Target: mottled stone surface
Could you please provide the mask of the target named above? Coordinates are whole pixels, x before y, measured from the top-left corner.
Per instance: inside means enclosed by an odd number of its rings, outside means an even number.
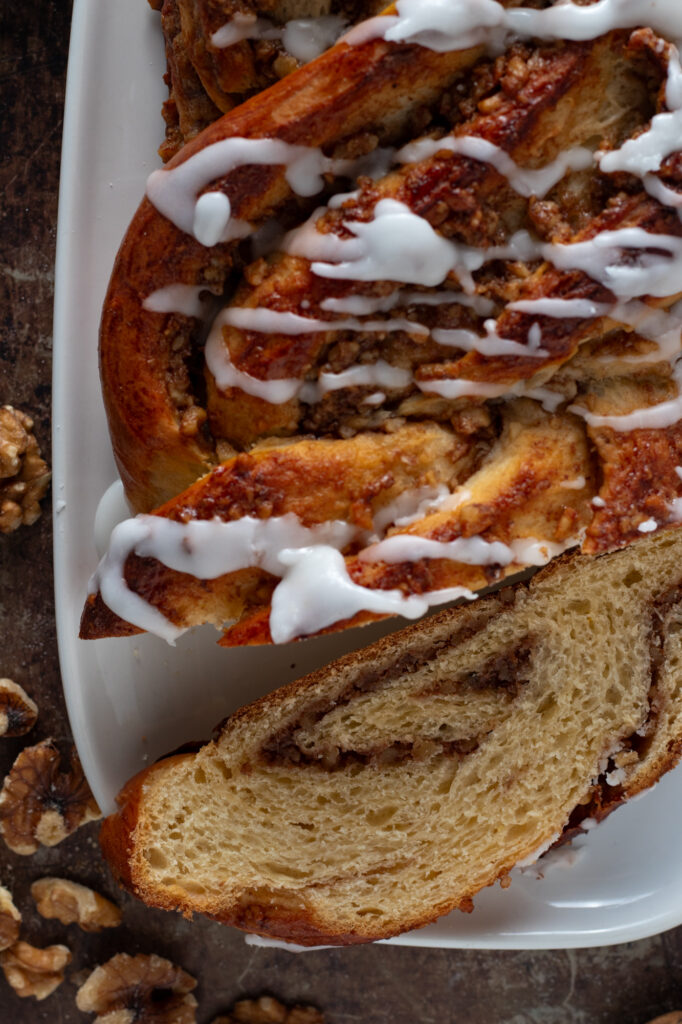
[[[87,827],[60,845],[26,858],[10,854],[0,841],[0,880],[11,889],[24,918],[23,937],[39,946],[65,941],[73,951],[71,975],[118,952],[155,952],[174,960],[198,978],[199,1022],[205,1024],[237,998],[269,992],[283,1000],[315,1003],[326,1011],[328,1024],[442,1024],[639,1024],[682,1005],[682,930],[622,947],[577,951],[486,953],[375,947],[313,952],[300,956],[246,946],[241,934],[206,921],[191,921],[147,909],[119,892],[99,857],[96,825]],[[49,455],[52,292],[60,143],[70,12],[68,0],[38,0],[29,4],[5,2],[0,7],[0,304],[0,403],[10,402],[32,414],[43,451]],[[61,692],[55,636],[51,568],[51,527],[48,513],[34,526],[0,539],[0,675],[13,677],[40,703],[40,719],[29,740],[70,738]],[[47,874],[61,874],[91,886],[121,904],[125,914],[122,928],[91,936],[37,916],[29,892],[31,881]],[[87,1020],[74,1006],[75,986],[68,980],[43,1003],[17,999],[0,976],[0,1023],[25,1024],[44,1021],[74,1024]],[[0,740],[0,773],[4,775],[26,740]]]

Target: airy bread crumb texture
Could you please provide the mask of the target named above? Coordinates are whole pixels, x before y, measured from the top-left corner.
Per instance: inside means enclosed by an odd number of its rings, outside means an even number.
[[[596,558],[573,556],[560,559],[530,582],[481,599],[473,605],[431,617],[268,697],[228,719],[217,742],[153,767],[144,778],[128,853],[131,884],[148,903],[203,912],[250,929],[286,936],[292,920],[304,920],[327,941],[354,941],[386,936],[427,922],[457,906],[470,910],[471,896],[560,835],[575,808],[588,807],[598,788],[602,804],[617,803],[651,784],[677,757],[681,735],[682,530],[674,530],[638,542],[625,551]]]

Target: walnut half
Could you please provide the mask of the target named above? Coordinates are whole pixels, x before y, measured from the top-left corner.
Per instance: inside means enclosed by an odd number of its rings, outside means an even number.
[[[48,488],[50,474],[47,465],[41,457],[39,448],[33,433],[33,421],[29,416],[10,406],[1,406],[0,411],[0,532],[9,533],[23,525],[30,525],[38,519],[41,511],[39,503]]]
[[[38,1001],[46,998],[64,981],[64,969],[71,959],[71,953],[65,945],[54,945],[41,949],[34,947],[23,941],[17,941],[9,948],[0,953],[0,965],[9,983],[19,997],[35,997]]]
[[[5,780],[0,797],[0,831],[8,847],[18,854],[29,855],[35,853],[40,845],[54,846],[82,825],[101,816],[85,778],[75,748],[71,749],[69,770],[60,772],[61,753],[50,739],[22,750]]]
[[[215,1018],[212,1024],[324,1024],[324,1017],[318,1009],[312,1006],[298,1004],[292,1007],[287,1007],[276,999],[270,996],[265,995],[255,1000],[242,1000],[236,1003],[228,1013]]]
[[[99,1014],[93,1023],[140,1024],[195,1024],[197,1001],[190,991],[196,987],[195,979],[166,959],[153,955],[139,955],[117,954],[108,961],[95,969],[77,991],[76,1004],[79,1010]]]
[[[86,932],[100,932],[103,928],[116,927],[121,923],[122,913],[114,904],[91,889],[69,880],[55,877],[45,877],[31,884],[31,894],[36,902],[38,912],[46,919],[58,919],[64,926],[75,922]]]
[[[17,737],[23,735],[32,729],[37,719],[38,713],[38,706],[26,693],[20,685],[7,678],[0,678],[0,736],[11,737]]]
[[[5,887],[0,885],[0,952],[8,948],[16,942],[19,935],[19,929],[21,921],[21,914],[15,906],[12,899],[11,893]]]

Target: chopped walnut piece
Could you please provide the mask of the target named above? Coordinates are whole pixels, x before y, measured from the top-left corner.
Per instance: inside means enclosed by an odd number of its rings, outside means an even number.
[[[5,780],[0,797],[0,831],[7,846],[15,852],[24,855],[34,854],[40,845],[53,846],[60,842],[80,826],[101,816],[87,783],[75,749],[71,749],[69,770],[60,772],[61,753],[50,739],[22,750]]]
[[[0,678],[0,736],[15,737],[23,735],[32,729],[37,719],[38,713],[38,706],[26,693],[20,685],[7,678]]]
[[[41,457],[37,442],[32,433],[33,422],[29,416],[9,406],[1,406],[0,411],[0,532],[9,533],[22,525],[30,525],[39,518],[41,510],[39,504],[48,487],[50,475],[47,465]]]
[[[79,1010],[99,1014],[92,1024],[187,1024],[195,1024],[197,1001],[190,991],[196,987],[195,979],[166,959],[153,955],[139,955],[117,954],[104,964],[95,969],[77,991],[76,1004]]]
[[[0,951],[7,949],[17,941],[19,934],[19,928],[21,921],[21,914],[15,906],[12,899],[11,893],[4,887],[0,885]]]
[[[256,1000],[242,1000],[236,1003],[227,1014],[214,1019],[213,1024],[324,1024],[324,1018],[321,1012],[313,1006],[299,1005],[287,1007],[276,999],[270,996],[262,996]]]
[[[65,945],[55,945],[44,948],[36,948],[23,941],[18,941],[9,948],[0,953],[0,965],[9,984],[20,997],[34,996],[38,1001],[46,998],[64,981],[64,969],[71,959],[71,953]]]
[[[117,906],[91,889],[69,880],[55,877],[45,877],[33,883],[31,887],[31,894],[36,902],[38,912],[45,918],[50,919],[55,918],[65,925],[76,923],[86,932],[100,932],[103,928],[116,927],[121,924],[122,914]]]

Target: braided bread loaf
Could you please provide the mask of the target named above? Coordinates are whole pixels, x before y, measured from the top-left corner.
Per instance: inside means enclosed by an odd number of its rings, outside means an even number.
[[[152,906],[202,913],[247,930],[304,944],[360,942],[386,937],[424,924],[454,908],[470,910],[472,897],[527,857],[591,827],[614,808],[652,784],[677,761],[682,751],[682,531],[672,530],[636,542],[624,551],[600,556],[563,556],[531,580],[483,597],[473,605],[441,613],[345,658],[238,711],[223,724],[216,739],[198,750],[161,760],[128,783],[120,797],[120,811],[103,822],[102,849],[116,874],[130,890]]]
[[[678,520],[682,490],[682,405],[678,385],[682,240],[679,135],[682,75],[674,40],[682,36],[680,6],[647,0],[565,3],[486,0],[478,6],[401,0],[310,63],[223,115],[155,174],[119,252],[102,318],[101,363],[104,394],[116,458],[130,502],[144,516],[118,535],[83,611],[82,636],[124,635],[147,627],[170,637],[196,623],[234,621],[225,643],[282,641],[386,614],[420,615],[431,605],[474,592],[576,545],[589,554],[616,548]]]

